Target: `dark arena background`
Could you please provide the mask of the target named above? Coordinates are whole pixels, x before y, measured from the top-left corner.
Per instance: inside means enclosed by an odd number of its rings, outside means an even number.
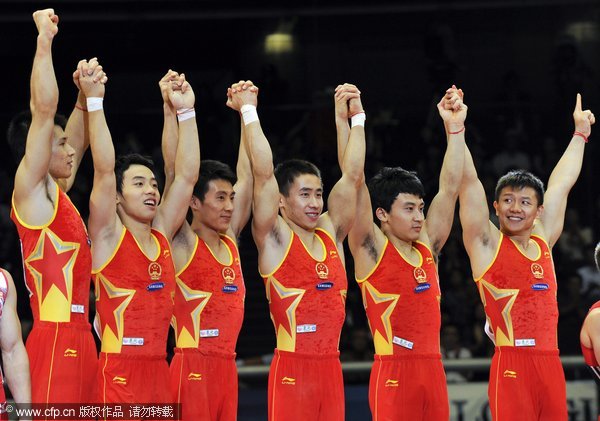
[[[468,110],[466,138],[490,200],[496,178],[514,165],[530,169],[545,181],[572,136],[576,92],[582,93],[584,106],[600,114],[600,2],[579,0],[346,1],[332,0],[241,2],[236,0],[142,1],[118,0],[57,0],[45,3],[25,0],[0,0],[0,73],[1,77],[0,126],[4,132],[12,115],[28,107],[30,74],[37,34],[31,15],[35,9],[53,7],[60,18],[59,32],[53,43],[54,64],[60,91],[59,111],[69,115],[77,95],[71,77],[79,59],[98,57],[109,77],[104,105],[117,152],[139,151],[152,156],[161,168],[160,145],[163,106],[157,82],[169,68],[185,73],[195,90],[202,159],[218,159],[235,166],[239,137],[239,117],[224,105],[227,85],[248,78],[260,87],[259,112],[263,128],[273,148],[275,162],[295,157],[311,160],[322,169],[326,193],[338,178],[332,89],[348,81],[359,86],[367,116],[367,178],[383,165],[417,170],[427,190],[426,203],[435,194],[445,146],[444,128],[434,105],[452,83],[464,89]],[[553,252],[559,284],[559,344],[567,378],[570,420],[595,420],[598,391],[580,356],[579,329],[589,306],[600,298],[600,275],[593,265],[593,249],[600,238],[599,125],[594,125],[586,150],[582,173],[569,198],[564,231]],[[487,368],[494,348],[483,332],[485,318],[462,243],[458,218],[441,255],[439,269],[442,292],[442,345],[447,371],[453,420],[486,420]],[[249,229],[245,229],[240,244],[247,290],[245,319],[237,348],[240,370],[240,421],[266,419],[266,374],[275,343],[263,283],[257,272],[257,254]],[[347,251],[348,292],[346,321],[340,344],[346,387],[346,419],[370,420],[367,398],[369,369],[374,351],[359,291],[354,279],[352,259]],[[32,322],[23,280],[18,237],[8,213],[16,164],[5,141],[0,143],[0,265],[12,272],[19,290],[19,311],[25,335]],[[92,178],[91,159],[88,152],[70,195],[85,219]]]

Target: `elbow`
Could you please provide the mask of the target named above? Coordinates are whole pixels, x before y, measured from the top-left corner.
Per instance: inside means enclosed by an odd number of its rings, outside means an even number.
[[[30,104],[30,108],[32,116],[38,116],[43,117],[54,118],[57,112],[58,102],[58,98],[55,100],[40,100],[32,98]]]

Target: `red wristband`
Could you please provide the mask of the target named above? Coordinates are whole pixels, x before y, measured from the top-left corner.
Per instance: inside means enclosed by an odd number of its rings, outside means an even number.
[[[579,136],[586,142],[584,143],[588,143],[589,140],[583,133],[576,131],[573,134],[573,136]]]
[[[465,129],[465,127],[464,125],[461,129],[455,132],[448,132],[448,134],[453,135],[462,133]]]
[[[77,104],[75,104],[75,108],[76,108],[82,111],[86,112],[88,111],[87,108],[82,107]]]

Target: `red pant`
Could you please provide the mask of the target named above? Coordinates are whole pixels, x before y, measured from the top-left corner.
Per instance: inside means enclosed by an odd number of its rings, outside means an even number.
[[[316,355],[282,351],[276,349],[269,373],[268,396],[268,420],[273,421],[344,421],[344,387],[339,353],[331,355]]]
[[[181,420],[190,421],[235,421],[237,417],[238,395],[238,379],[235,361],[235,354],[227,355],[205,354],[194,348],[175,348],[175,353],[170,367],[172,400],[182,405],[182,415]]]
[[[369,390],[369,400],[373,421],[396,421],[405,420],[416,421],[449,420],[449,404],[446,383],[446,378],[440,354],[430,354],[432,355],[388,356],[375,355],[374,363],[371,372]]]
[[[44,322],[36,321],[28,337],[26,344],[30,367],[32,395],[32,403],[92,403],[97,401],[97,381],[96,376],[98,360],[96,348],[89,324]]]
[[[563,369],[557,351],[540,351],[533,349],[520,349],[512,347],[497,347],[492,360],[488,392],[492,417],[494,421],[532,420],[557,421],[567,421],[566,388]]]
[[[173,403],[169,388],[169,368],[164,356],[127,355],[114,353],[107,353],[101,352],[99,366],[100,402],[105,403],[127,403],[142,404],[146,403],[161,404]]]

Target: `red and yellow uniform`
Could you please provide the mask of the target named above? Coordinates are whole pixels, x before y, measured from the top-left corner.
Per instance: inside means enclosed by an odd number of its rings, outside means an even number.
[[[558,318],[556,277],[550,248],[541,237],[532,236],[528,246],[537,248],[538,253],[535,259],[527,258],[510,238],[501,234],[495,258],[483,275],[476,281],[489,325],[495,339],[496,351],[492,360],[488,393],[493,420],[537,419],[552,420],[567,420],[565,379],[557,348],[557,326]]]
[[[582,352],[586,364],[592,368],[597,376],[600,378],[600,365],[595,356],[593,348],[589,348],[581,344]],[[598,301],[589,309],[588,313],[595,309],[600,308],[600,301]]]
[[[436,267],[432,253],[425,244],[418,242],[413,243],[413,250],[421,257],[418,266],[411,265],[390,241],[386,239],[384,250],[373,270],[363,279],[357,279],[361,289],[363,301],[374,341],[376,354],[370,377],[369,402],[374,421],[383,420],[440,420],[449,418],[449,407],[445,374],[441,360],[439,335],[441,322],[439,281]]]
[[[237,371],[235,361],[235,348],[243,320],[245,291],[238,250],[234,241],[226,235],[221,235],[221,241],[229,251],[229,259],[225,262],[220,262],[212,253],[207,244],[196,236],[196,243],[191,258],[177,275],[175,293],[175,308],[172,322],[176,336],[175,354],[171,364],[171,388],[174,400],[182,405],[182,420],[207,421],[217,420],[224,421],[237,419],[238,385]]]
[[[102,343],[99,369],[100,401],[104,403],[167,403],[172,401],[169,391],[169,374],[166,359],[166,349],[168,330],[173,311],[173,298],[175,287],[175,273],[168,241],[159,231],[151,230],[157,245],[156,256],[148,256],[142,251],[131,232],[124,227],[118,244],[112,256],[106,264],[93,272],[96,290],[96,301],[97,315],[96,328]]]
[[[96,377],[89,373],[95,373],[97,368],[97,352],[88,320],[89,310],[89,295],[91,275],[91,261],[90,244],[86,229],[78,212],[66,194],[56,186],[56,201],[53,216],[46,225],[34,226],[24,223],[13,205],[11,217],[17,228],[20,237],[26,285],[29,291],[34,324],[26,343],[30,366],[32,393],[32,401],[36,403],[83,403],[94,402],[96,397]]]
[[[313,420],[334,421],[344,419],[344,390],[338,346],[341,331],[345,317],[345,302],[347,290],[347,279],[335,242],[325,231],[318,229],[314,233],[323,244],[323,254],[317,261],[313,258],[297,235],[293,233],[285,256],[279,266],[271,274],[263,274],[270,311],[277,339],[277,347],[270,371],[268,391],[269,399],[269,421]]]

